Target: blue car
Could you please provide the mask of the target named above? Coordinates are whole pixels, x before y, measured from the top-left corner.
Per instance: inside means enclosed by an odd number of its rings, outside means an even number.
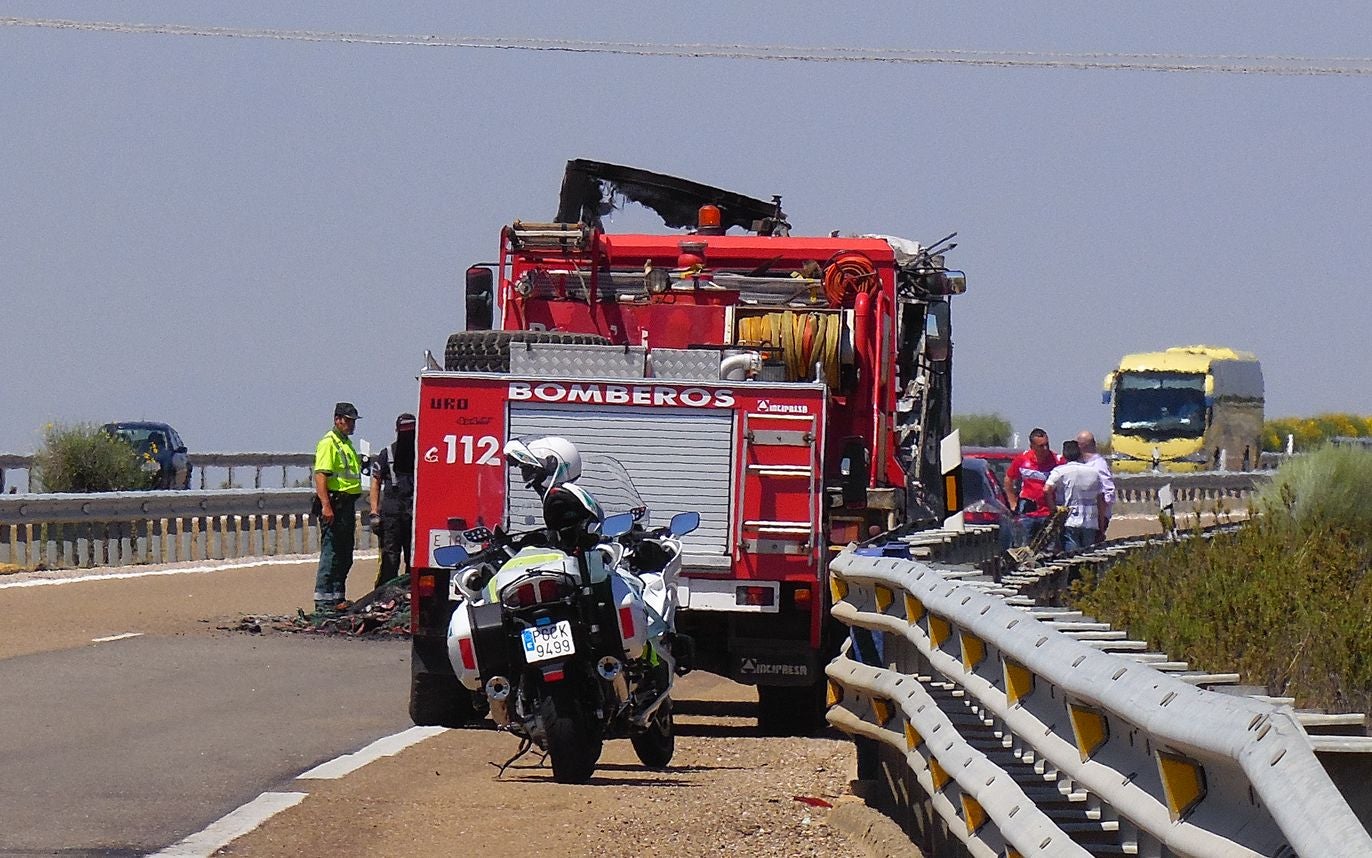
[[[191,480],[192,465],[188,456],[187,449],[178,433],[168,424],[157,422],[136,421],[105,424],[102,428],[109,435],[127,442],[144,461],[144,471],[156,474],[152,489],[189,489]]]

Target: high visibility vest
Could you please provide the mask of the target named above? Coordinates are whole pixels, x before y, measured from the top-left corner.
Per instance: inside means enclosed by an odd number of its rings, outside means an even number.
[[[318,443],[315,451],[314,471],[327,474],[326,487],[328,491],[357,495],[361,493],[361,470],[360,459],[347,436],[341,434],[335,429],[328,432]]]

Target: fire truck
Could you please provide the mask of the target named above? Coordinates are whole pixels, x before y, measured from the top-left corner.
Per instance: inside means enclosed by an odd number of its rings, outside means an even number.
[[[539,523],[511,519],[511,475],[501,457],[506,440],[535,434],[567,437],[582,451],[611,455],[625,465],[657,524],[684,510],[699,512],[702,525],[685,539],[676,629],[690,645],[689,665],[758,687],[760,727],[770,734],[808,733],[823,725],[825,663],[836,653],[845,631],[829,617],[828,560],[843,546],[899,525],[938,525],[949,511],[938,445],[951,426],[950,297],[965,290],[965,276],[943,264],[952,235],[928,247],[892,236],[793,236],[778,197],[764,200],[645,170],[585,160],[568,162],[556,216],[550,221],[515,221],[501,232],[498,262],[467,269],[467,329],[450,335],[441,369],[433,357],[420,377],[413,547],[411,716],[417,724],[457,724],[472,717],[472,701],[454,679],[445,650],[451,571],[435,562],[434,551],[483,526],[525,530]],[[627,200],[658,212],[667,229],[656,233],[608,233],[602,219]]]

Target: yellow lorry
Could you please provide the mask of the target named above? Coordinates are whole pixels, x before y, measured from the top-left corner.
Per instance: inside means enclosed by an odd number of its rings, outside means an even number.
[[[1260,363],[1255,355],[1227,348],[1198,345],[1125,355],[1117,367],[1105,377],[1102,402],[1112,406],[1111,456],[1113,469],[1124,473],[1150,470],[1187,471],[1216,469],[1245,470],[1257,465],[1264,417],[1264,387]]]

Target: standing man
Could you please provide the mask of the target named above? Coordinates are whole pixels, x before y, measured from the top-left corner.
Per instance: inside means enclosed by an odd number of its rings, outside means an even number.
[[[1007,470],[1003,485],[1011,508],[1018,517],[1014,544],[1020,546],[1027,545],[1047,523],[1052,511],[1051,505],[1044,503],[1043,488],[1049,473],[1062,461],[1052,451],[1046,430],[1035,427],[1029,435],[1030,448],[1015,457]]]
[[[411,563],[410,557],[417,421],[413,414],[401,413],[396,420],[396,441],[372,459],[369,495],[369,521],[373,529],[381,538],[380,565],[375,587],[401,575],[402,556],[404,574],[409,574]]]
[[[351,402],[338,402],[334,410],[334,427],[317,443],[314,465],[314,512],[318,518],[320,530],[320,555],[314,595],[315,611],[319,613],[346,609],[346,579],[352,563],[356,524],[356,504],[361,492],[361,461],[349,438],[355,431],[359,414]]]
[[[1053,469],[1043,487],[1044,503],[1051,508],[1061,499],[1061,503],[1069,509],[1063,528],[1063,549],[1069,553],[1087,548],[1096,543],[1101,521],[1105,519],[1105,503],[1099,474],[1095,468],[1083,462],[1078,441],[1070,440],[1063,443],[1064,464]]]
[[[1077,434],[1077,440],[1082,456],[1082,461],[1096,470],[1101,478],[1102,494],[1105,501],[1104,517],[1100,523],[1098,537],[1098,541],[1105,541],[1116,497],[1115,486],[1111,469],[1106,458],[1098,453],[1096,440],[1090,431],[1083,430]]]

